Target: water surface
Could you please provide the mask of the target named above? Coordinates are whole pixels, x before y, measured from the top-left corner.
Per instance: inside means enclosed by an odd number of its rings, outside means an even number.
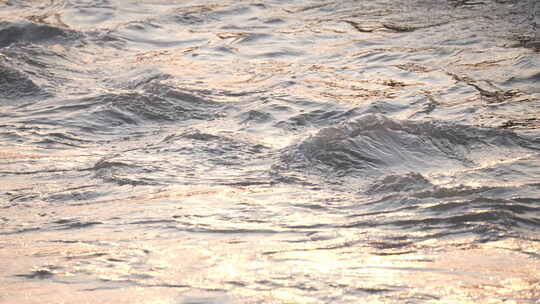
[[[540,5],[533,1],[381,0],[375,1],[273,0],[247,1],[79,0],[0,0],[0,299],[1,303],[428,303],[539,303],[540,293],[540,33]]]

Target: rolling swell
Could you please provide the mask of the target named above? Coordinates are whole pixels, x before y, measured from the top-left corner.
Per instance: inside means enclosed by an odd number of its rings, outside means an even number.
[[[285,150],[282,156],[283,165],[295,168],[314,168],[327,174],[342,176],[353,175],[361,177],[382,175],[391,172],[398,173],[417,172],[424,174],[476,167],[493,158],[506,158],[516,154],[537,151],[540,147],[537,141],[525,139],[513,133],[494,129],[457,125],[439,122],[398,121],[379,114],[367,114],[334,127],[324,128],[314,135]]]

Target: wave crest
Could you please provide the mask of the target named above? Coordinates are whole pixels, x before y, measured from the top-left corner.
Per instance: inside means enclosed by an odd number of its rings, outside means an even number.
[[[313,168],[339,175],[362,174],[378,174],[418,172],[423,174],[474,167],[492,159],[501,158],[530,149],[539,150],[538,143],[521,137],[509,131],[437,122],[398,121],[379,114],[367,114],[334,127],[324,128],[316,134],[285,150],[282,155],[282,162],[289,168]]]

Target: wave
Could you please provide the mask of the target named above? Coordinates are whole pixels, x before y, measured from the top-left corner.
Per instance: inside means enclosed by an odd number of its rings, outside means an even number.
[[[29,123],[38,120],[45,124],[60,125],[85,131],[94,132],[108,131],[121,126],[135,126],[156,123],[179,122],[193,119],[198,120],[211,120],[219,116],[220,104],[200,97],[179,91],[174,88],[166,86],[153,86],[144,91],[121,90],[59,102],[54,100],[35,107],[27,113],[21,122]]]
[[[19,99],[23,99],[31,97],[40,96],[47,96],[48,94],[41,88],[26,74],[13,68],[6,66],[0,65],[0,98],[11,99],[9,100]]]
[[[284,150],[282,154],[280,167],[304,170],[316,170],[318,174],[330,176],[379,176],[384,174],[416,172],[423,174],[443,172],[479,166],[489,162],[507,158],[515,154],[540,150],[540,142],[525,138],[504,130],[452,124],[434,121],[424,122],[392,119],[380,114],[367,114],[333,127],[324,128],[314,135]]]
[[[63,28],[42,24],[38,24],[26,21],[10,22],[4,22],[0,22],[0,48],[6,47],[16,43],[50,44],[61,43],[67,43],[80,37],[80,34],[75,31]]]
[[[538,184],[533,184],[510,186],[495,186],[437,185],[422,175],[415,173],[406,174],[391,174],[373,181],[366,190],[359,191],[358,196],[364,198],[349,207],[353,213],[348,217],[352,220],[347,222],[342,226],[349,227],[376,227],[393,229],[398,228],[407,231],[417,231],[416,237],[412,238],[421,241],[431,239],[437,239],[462,234],[470,234],[475,236],[475,242],[491,241],[519,235],[523,229],[538,229],[540,222],[538,200]]]

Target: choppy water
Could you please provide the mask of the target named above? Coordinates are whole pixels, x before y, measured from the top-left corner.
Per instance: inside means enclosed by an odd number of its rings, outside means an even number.
[[[540,5],[536,1],[470,0],[285,1],[277,0],[216,1],[160,0],[0,0],[0,303],[540,303]]]

